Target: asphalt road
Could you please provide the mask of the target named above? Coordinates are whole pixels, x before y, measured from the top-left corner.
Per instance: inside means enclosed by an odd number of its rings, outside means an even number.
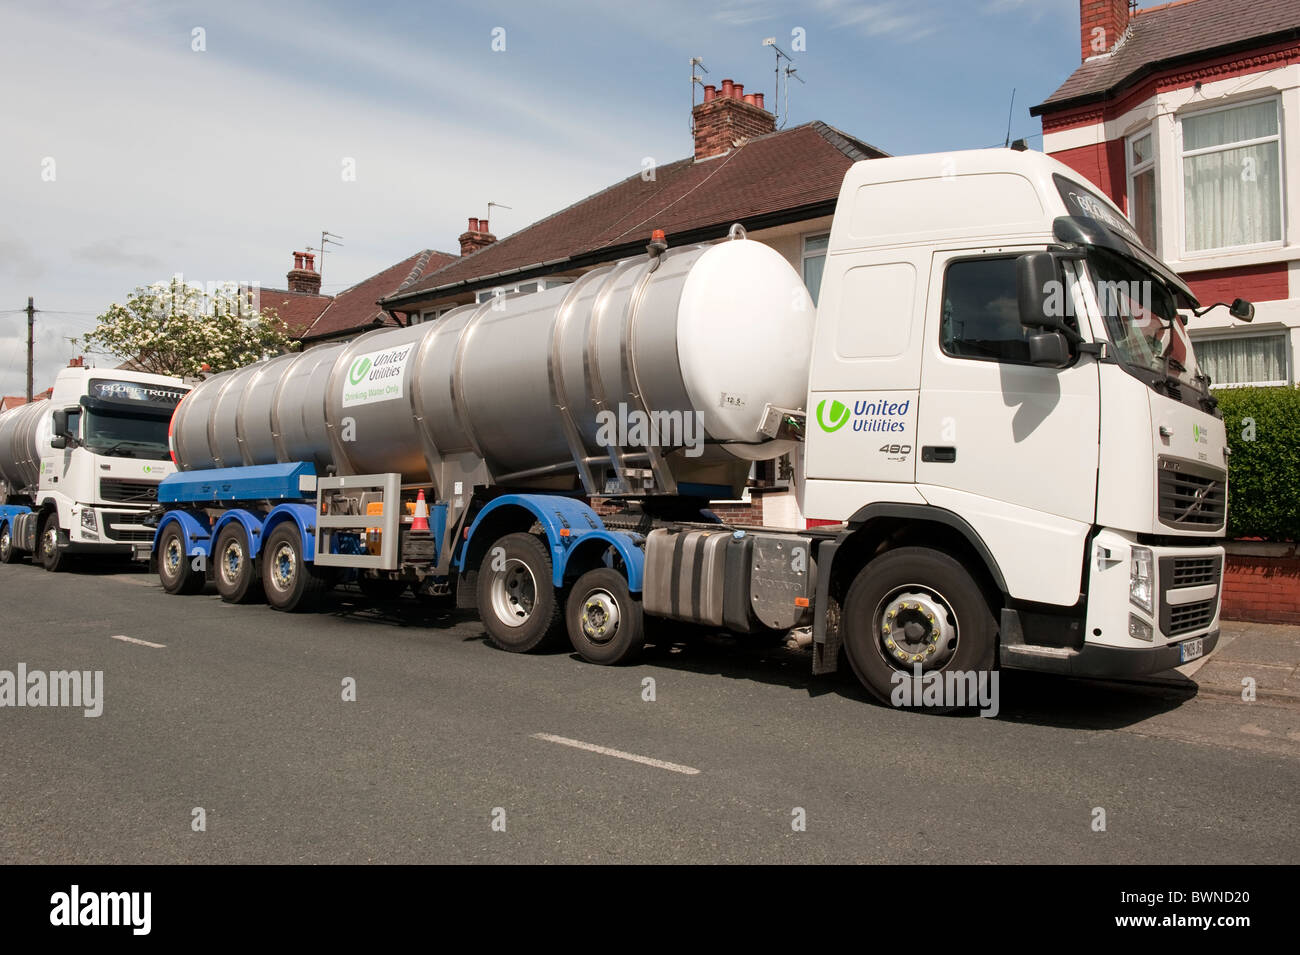
[[[0,670],[103,670],[104,708],[98,719],[68,708],[0,708],[0,862],[124,863],[145,862],[799,862],[1294,863],[1300,860],[1294,795],[1300,790],[1300,709],[1017,674],[1003,675],[999,718],[945,717],[896,711],[867,702],[850,678],[812,678],[805,654],[704,636],[656,649],[643,664],[625,669],[588,666],[569,652],[519,656],[494,650],[473,615],[427,613],[410,599],[379,605],[341,589],[322,613],[299,616],[222,603],[215,595],[169,597],[150,575],[109,566],[56,575],[22,564],[0,567]],[[538,737],[541,733],[669,764],[663,767]],[[204,811],[206,831],[191,827],[196,806]],[[355,680],[356,701],[343,701],[347,678]],[[1105,832],[1093,829],[1096,808],[1105,810]],[[646,678],[654,679],[654,702],[643,699]],[[796,810],[803,810],[807,829],[795,831]]]

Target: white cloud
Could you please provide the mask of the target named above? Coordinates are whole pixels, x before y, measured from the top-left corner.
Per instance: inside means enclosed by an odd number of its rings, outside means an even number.
[[[427,246],[453,252],[467,216],[485,215],[488,199],[513,206],[493,219],[500,237],[640,169],[641,157],[687,154],[690,146],[679,128],[663,129],[639,110],[604,110],[595,90],[567,97],[559,83],[528,87],[445,54],[432,57],[416,35],[378,37],[313,12],[314,31],[304,35],[299,18],[279,11],[237,18],[249,34],[267,32],[289,53],[304,53],[322,66],[319,75],[285,76],[274,62],[241,62],[231,51],[241,38],[210,20],[205,53],[191,52],[188,28],[171,44],[158,41],[158,29],[130,29],[155,11],[99,8],[71,18],[56,11],[6,11],[6,34],[24,41],[8,45],[0,68],[6,148],[0,152],[0,312],[21,306],[34,294],[38,308],[80,313],[57,318],[61,332],[38,341],[38,388],[77,352],[65,339],[89,331],[95,315],[136,287],[180,272],[195,281],[246,281],[282,287],[292,251],[318,243],[321,228],[343,235],[345,247],[327,258],[326,291],[342,289]],[[24,330],[0,314],[0,390],[13,394],[23,390]],[[344,157],[355,160],[356,181],[342,180]],[[53,182],[41,179],[46,156],[55,159]]]

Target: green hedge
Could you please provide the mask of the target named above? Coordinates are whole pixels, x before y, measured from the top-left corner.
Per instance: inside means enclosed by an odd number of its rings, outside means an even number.
[[[1223,414],[1232,453],[1230,458],[1229,537],[1257,537],[1269,540],[1300,540],[1300,390],[1289,387],[1223,389],[1216,392]]]

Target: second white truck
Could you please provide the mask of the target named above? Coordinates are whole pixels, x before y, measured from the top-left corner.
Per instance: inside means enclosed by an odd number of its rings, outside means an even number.
[[[168,429],[173,410],[188,388],[181,379],[130,371],[69,366],[58,373],[50,398],[14,408],[0,418],[0,562],[13,563],[27,556],[50,571],[64,570],[77,554],[147,558],[151,548],[154,531],[144,523],[156,501],[158,483],[175,469],[168,452]]]

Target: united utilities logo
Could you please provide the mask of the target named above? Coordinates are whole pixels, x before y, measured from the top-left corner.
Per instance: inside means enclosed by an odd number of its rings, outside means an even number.
[[[349,380],[352,385],[357,386],[364,380],[371,367],[371,360],[367,357],[362,357],[353,362],[349,372]]]
[[[832,433],[840,429],[848,422],[850,415],[849,409],[844,404],[837,400],[823,400],[818,404],[816,416],[817,421],[822,430],[828,433]]]

